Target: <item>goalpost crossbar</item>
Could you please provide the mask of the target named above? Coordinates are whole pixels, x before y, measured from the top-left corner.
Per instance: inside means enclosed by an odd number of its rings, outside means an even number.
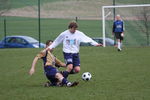
[[[119,8],[132,7],[146,7],[150,6],[150,4],[142,4],[138,5],[120,5],[108,6],[101,6],[104,8]]]

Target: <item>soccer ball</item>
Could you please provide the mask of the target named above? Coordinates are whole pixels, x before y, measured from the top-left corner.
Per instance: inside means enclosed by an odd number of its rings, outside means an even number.
[[[91,73],[87,72],[84,72],[82,75],[82,79],[85,81],[89,81],[90,80],[92,76]]]

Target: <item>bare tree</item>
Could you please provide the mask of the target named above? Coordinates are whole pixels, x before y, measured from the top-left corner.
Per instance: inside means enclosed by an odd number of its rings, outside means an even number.
[[[0,0],[0,16],[4,15],[2,14],[8,11],[11,7],[10,8],[10,4],[9,0]]]
[[[137,23],[138,27],[139,25],[139,30],[146,35],[147,46],[148,45],[150,45],[150,7],[144,7],[140,10],[140,14],[137,15],[138,20]]]
[[[146,35],[147,39],[147,45],[150,45],[150,40],[149,42],[150,38],[150,23],[149,25],[150,21],[150,8],[148,7],[144,7],[142,12],[140,13],[144,16],[142,16],[143,18],[143,22],[145,29],[143,29],[143,31]]]
[[[139,28],[139,32],[140,31],[146,35],[146,39],[147,45],[150,45],[150,7],[142,7],[142,8],[136,11],[136,10],[132,13],[134,13],[138,12],[137,16],[136,16],[138,20],[137,23],[136,23]],[[142,0],[142,3],[145,4],[149,4],[150,2],[149,0]]]

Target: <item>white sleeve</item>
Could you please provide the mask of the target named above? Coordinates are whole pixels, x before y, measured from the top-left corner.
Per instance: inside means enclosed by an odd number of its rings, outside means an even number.
[[[60,42],[61,44],[64,38],[64,36],[62,32],[54,41],[48,48],[50,48],[50,49],[54,48],[60,44]]]
[[[96,46],[98,43],[89,37],[85,35],[85,34],[81,32],[80,39],[81,41],[79,42],[90,43],[92,45]]]

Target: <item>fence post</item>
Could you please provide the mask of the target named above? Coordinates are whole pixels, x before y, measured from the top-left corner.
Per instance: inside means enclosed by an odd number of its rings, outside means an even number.
[[[76,22],[78,22],[78,17],[75,18]]]
[[[114,20],[115,22],[116,11],[115,7],[113,10]],[[116,38],[114,34],[114,47],[116,44]],[[113,6],[117,5],[116,4],[115,0],[113,0]]]
[[[6,26],[6,18],[4,18],[4,34],[5,40],[4,41],[6,45],[6,35],[7,31]]]
[[[40,47],[41,40],[41,21],[40,17],[41,19],[40,12],[40,0],[38,0],[38,26],[39,38],[39,49],[41,46]]]

